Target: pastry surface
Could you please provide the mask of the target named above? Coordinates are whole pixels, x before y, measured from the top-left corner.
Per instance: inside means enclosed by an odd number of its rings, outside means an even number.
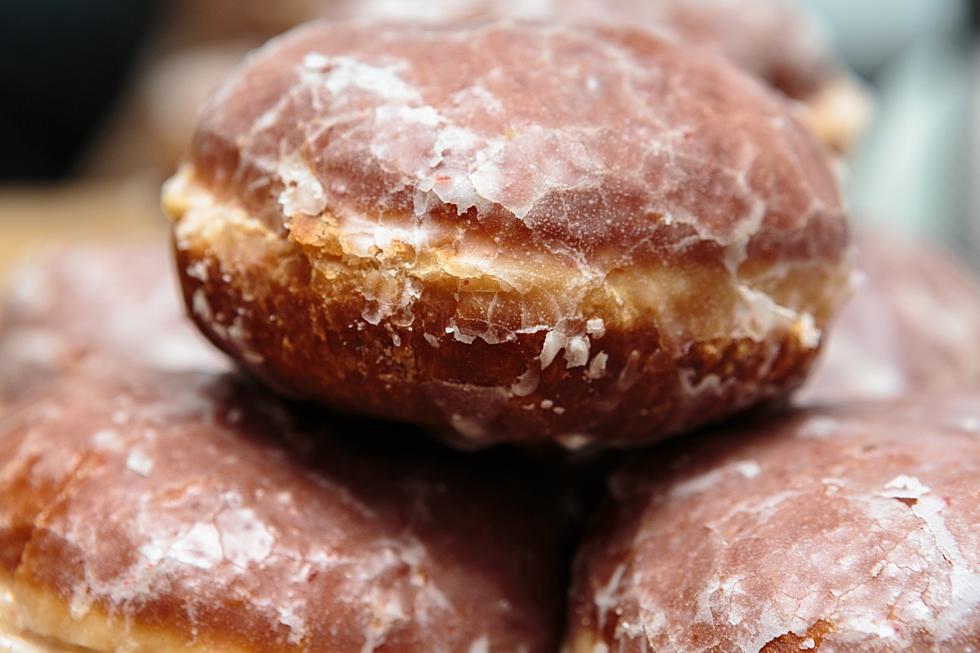
[[[887,399],[911,393],[949,391],[964,387],[980,387],[980,286],[973,273],[948,254],[928,243],[877,232],[865,232],[858,236],[859,281],[856,292],[837,319],[812,377],[796,397],[798,403],[808,405],[860,399]]]
[[[548,653],[557,647],[565,570],[563,517],[545,475],[502,452],[477,459],[386,436],[385,426],[331,420],[321,415],[304,417],[240,380],[218,375],[129,371],[127,380],[89,375],[65,381],[7,414],[0,423],[0,636],[36,643],[13,651],[228,651],[238,653],[290,651],[511,652]]]
[[[461,445],[485,445],[499,440],[630,445],[650,441],[783,394],[801,382],[850,281],[849,237],[835,182],[823,150],[777,98],[729,65],[651,33],[620,28],[496,25],[467,29],[315,23],[281,37],[248,58],[205,109],[189,160],[165,190],[164,207],[175,220],[178,266],[187,303],[205,334],[275,387],[346,410],[426,425]]]
[[[839,154],[851,153],[870,123],[873,105],[869,91],[842,65],[834,51],[831,36],[825,25],[799,0],[537,0],[529,3],[522,0],[366,0],[331,1],[310,5],[311,15],[336,19],[365,18],[393,21],[476,24],[506,18],[546,22],[567,22],[585,24],[625,24],[647,28],[680,40],[689,45],[725,57],[787,97],[798,101],[808,124],[827,146]]]
[[[803,650],[832,652],[931,651],[971,651],[980,646],[980,396],[976,393],[804,411],[677,445],[669,452],[675,463],[665,464],[663,452],[623,469],[610,483],[611,499],[579,555],[573,583],[568,649],[573,653],[663,651],[769,653]]]
[[[59,247],[24,260],[14,270],[0,306],[0,402],[8,402],[53,383],[60,376],[82,366],[115,366],[122,371],[134,364],[168,370],[221,370],[230,366],[225,357],[198,334],[187,320],[166,243],[131,243],[114,245]]]
[[[692,45],[717,52],[764,80],[790,97],[801,99],[814,95],[840,71],[824,26],[799,2],[784,0],[539,0],[532,2],[513,0],[367,0],[332,1],[310,4],[306,17],[323,17],[335,19],[367,18],[377,20],[435,23],[477,23],[508,18],[537,21],[599,22],[608,23],[625,22],[671,32]]]

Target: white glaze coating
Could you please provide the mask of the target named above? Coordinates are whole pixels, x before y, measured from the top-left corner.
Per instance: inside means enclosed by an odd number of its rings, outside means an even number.
[[[569,650],[588,651],[597,640],[611,652],[630,653],[651,650],[732,651],[745,653],[819,649],[821,652],[971,651],[980,645],[980,438],[961,426],[980,416],[980,400],[974,395],[857,405],[767,419],[756,424],[673,447],[657,459],[630,465],[612,481],[613,507],[579,556]],[[676,459],[670,467],[662,461],[663,455]]]
[[[15,599],[0,614],[0,621],[54,641],[105,651],[167,650],[176,653],[227,650],[237,653],[289,651],[370,653],[375,650],[450,653],[471,648],[488,653],[547,653],[556,645],[560,604],[562,517],[549,488],[527,477],[521,488],[497,486],[501,466],[522,479],[524,463],[516,458],[467,459],[420,443],[415,449],[393,444],[382,426],[354,423],[327,428],[315,414],[305,422],[271,397],[232,378],[132,370],[125,381],[85,373],[17,409],[0,421],[0,586]],[[367,445],[345,440],[350,436],[361,438],[371,430]]]

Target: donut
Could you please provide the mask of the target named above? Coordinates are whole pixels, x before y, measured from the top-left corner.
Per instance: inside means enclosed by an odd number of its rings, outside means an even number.
[[[812,377],[795,399],[802,405],[839,402],[857,398],[881,399],[927,391],[954,390],[963,386],[980,387],[980,286],[973,272],[962,265],[950,254],[922,240],[868,230],[858,235],[858,261],[861,277],[857,292],[838,319]]]
[[[0,404],[44,387],[68,371],[84,365],[114,366],[121,368],[135,364],[171,370],[186,369],[219,370],[229,367],[224,356],[212,347],[186,319],[166,244],[136,242],[127,244],[60,247],[32,255],[20,262],[9,279],[7,292],[0,304]]]
[[[575,565],[566,651],[573,653],[663,651],[765,653],[793,652],[974,651],[980,644],[980,408],[980,394],[962,393],[932,398],[920,396],[895,402],[838,404],[836,408],[816,408],[729,429],[628,463],[609,482],[610,498],[596,518]]]
[[[802,382],[819,346],[822,331],[851,287],[850,239],[836,184],[823,150],[777,98],[728,64],[640,30],[499,24],[471,29],[314,23],[281,37],[248,58],[205,108],[188,161],[165,187],[163,205],[175,223],[176,254],[186,303],[205,335],[253,372],[285,392],[347,411],[422,425],[464,447],[509,442],[628,446],[655,440],[777,397]]]
[[[437,653],[509,651],[551,653],[560,642],[566,569],[564,517],[539,469],[505,452],[475,458],[389,437],[389,427],[307,416],[234,377],[206,373],[130,370],[126,375],[67,375],[53,388],[20,404],[0,422],[0,650],[20,652],[200,651],[346,653],[385,651]]]

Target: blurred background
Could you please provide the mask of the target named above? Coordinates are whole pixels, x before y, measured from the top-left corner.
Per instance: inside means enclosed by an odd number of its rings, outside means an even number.
[[[171,172],[188,140],[197,106],[245,51],[292,25],[314,15],[351,16],[364,9],[403,18],[423,6],[428,21],[449,5],[458,11],[461,0],[424,3],[392,0],[286,0],[278,3],[253,0],[0,0],[0,187],[0,269],[33,244],[141,234],[166,228],[157,208],[159,183]],[[813,13],[837,55],[870,90],[874,99],[874,119],[840,166],[856,223],[904,230],[941,243],[980,269],[980,42],[978,38],[978,2],[958,0],[799,0]]]

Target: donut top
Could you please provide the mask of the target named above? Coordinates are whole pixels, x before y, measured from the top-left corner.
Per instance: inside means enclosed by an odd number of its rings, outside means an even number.
[[[17,570],[15,596],[61,596],[25,623],[57,624],[46,635],[99,650],[143,650],[152,634],[170,650],[304,651],[519,651],[541,653],[555,649],[561,602],[561,517],[546,488],[523,478],[519,460],[458,457],[420,442],[411,447],[385,439],[383,428],[351,422],[307,428],[278,402],[234,379],[202,375],[133,372],[124,381],[93,377],[72,380],[5,417],[0,428],[0,581]],[[342,434],[366,431],[378,431],[358,445]]]
[[[587,548],[590,592],[579,595],[583,613],[625,642],[624,651],[661,650],[773,652],[795,650],[969,650],[980,641],[980,400],[975,394],[805,412],[782,420],[774,419],[677,449],[676,463],[669,467],[653,459],[624,470],[611,483],[616,506],[608,528]]]
[[[278,230],[284,226],[311,242],[308,232],[339,225],[345,250],[357,254],[401,243],[417,251],[451,246],[460,259],[518,261],[531,265],[542,257],[576,269],[603,272],[628,264],[697,258],[721,261],[733,272],[745,261],[838,259],[848,238],[837,189],[823,150],[780,100],[731,66],[664,36],[626,29],[498,24],[463,30],[359,23],[312,23],[273,41],[253,55],[231,76],[205,109],[190,154],[190,169],[170,186],[169,197],[187,181],[201,182],[209,192]]]

